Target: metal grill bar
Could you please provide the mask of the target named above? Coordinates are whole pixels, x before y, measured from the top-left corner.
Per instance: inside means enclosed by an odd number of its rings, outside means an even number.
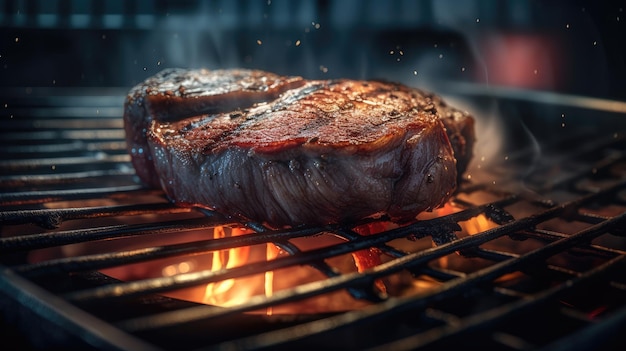
[[[92,180],[93,181],[98,179],[103,180],[109,180],[119,177],[125,177],[132,176],[135,174],[134,170],[129,169],[113,170],[110,169],[106,170],[102,170],[84,171],[68,173],[58,173],[51,175],[29,175],[7,176],[0,176],[0,186],[7,189],[31,186],[56,185],[81,182]]]
[[[190,212],[191,208],[185,208],[176,206],[170,203],[149,203],[151,204],[110,206],[69,208],[4,211],[0,212],[0,223],[4,225],[32,223],[36,223],[41,225],[45,228],[57,228],[63,221],[125,215],[123,216],[129,216],[145,214],[178,213]],[[4,247],[8,241],[17,239],[15,238],[5,238],[0,240],[0,246]],[[24,249],[31,249],[34,247],[27,247]]]
[[[123,186],[107,187],[84,189],[65,189],[42,191],[34,191],[16,192],[0,194],[0,201],[4,206],[32,204],[59,201],[65,201],[85,199],[90,199],[123,195],[129,197],[140,195],[155,194],[161,193],[153,190],[146,190],[144,186],[140,185],[127,185]]]
[[[211,219],[191,219],[187,220],[179,220],[167,222],[159,222],[148,225],[120,225],[51,233],[46,233],[0,239],[0,252],[14,252],[24,250],[29,250],[92,241],[107,239],[154,234],[164,234],[188,230],[212,228],[215,224],[215,220]],[[15,267],[18,270],[24,272],[36,272],[44,267],[48,269],[55,267],[55,263],[60,266],[59,261],[46,261],[46,264],[35,264]],[[73,260],[65,260],[60,262],[66,262],[73,266],[71,270],[78,270],[80,265],[73,264],[81,261],[81,257],[78,257]],[[49,270],[45,272],[38,272],[41,274],[48,274],[52,271]],[[117,257],[123,257],[126,253],[123,253]]]

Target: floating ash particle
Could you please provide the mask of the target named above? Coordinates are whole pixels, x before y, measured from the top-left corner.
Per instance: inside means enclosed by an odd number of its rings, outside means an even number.
[[[320,65],[319,67],[320,71],[324,72],[322,73],[326,73],[328,72],[328,68],[326,66]]]
[[[414,70],[413,73],[413,75],[417,76],[418,75],[418,71],[416,70]]]
[[[301,42],[300,40],[297,40],[295,44],[295,46],[300,46]]]
[[[262,41],[259,39],[258,38],[256,42],[258,45],[262,45]]]

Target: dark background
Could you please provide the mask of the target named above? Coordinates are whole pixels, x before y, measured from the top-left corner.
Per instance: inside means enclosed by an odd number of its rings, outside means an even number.
[[[68,86],[75,87],[129,87],[166,67],[199,67],[210,68],[247,67],[314,78],[379,78],[398,81],[414,86],[426,86],[439,81],[474,82],[590,96],[626,99],[626,59],[624,54],[626,13],[624,4],[604,1],[529,1],[515,0],[463,1],[439,0],[350,1],[229,0],[215,1],[31,0],[0,2],[0,85],[6,87]]]

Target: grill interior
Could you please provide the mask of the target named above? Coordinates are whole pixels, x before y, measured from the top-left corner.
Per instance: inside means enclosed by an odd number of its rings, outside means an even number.
[[[619,129],[626,107],[615,101],[458,85],[440,88],[453,98],[474,107],[497,101],[498,110],[529,130],[531,138],[520,138],[515,123],[502,129],[507,144],[492,163],[477,154],[465,180],[452,200],[454,211],[424,214],[417,223],[364,237],[353,229],[362,223],[273,231],[257,223],[239,223],[208,210],[179,208],[170,204],[161,192],[138,184],[125,147],[121,116],[124,91],[116,89],[4,89],[3,121],[0,169],[0,263],[0,284],[3,337],[27,348],[89,348],[119,350],[180,349],[286,349],[318,347],[328,349],[447,349],[477,343],[496,350],[561,349],[617,349],[626,324],[626,241],[623,221],[626,217],[626,132]],[[318,273],[316,281],[252,297],[234,307],[220,307],[169,297],[169,293],[210,283],[284,269]],[[210,257],[221,250],[272,243],[281,249],[277,259],[214,271],[200,268],[167,276],[132,276],[123,281],[103,272],[125,271],[141,263],[169,263],[190,258]],[[311,313],[263,313],[269,309],[339,292],[361,304],[359,308]],[[383,253],[383,263],[360,274],[337,266],[337,259],[374,246]],[[382,297],[373,286],[377,280],[399,279],[414,289]],[[210,236],[215,226],[246,227],[256,233],[214,239]],[[322,234],[341,239],[322,248],[302,248],[301,244]],[[486,225],[468,236],[467,225],[478,221]],[[414,281],[429,282],[428,286],[415,286]]]

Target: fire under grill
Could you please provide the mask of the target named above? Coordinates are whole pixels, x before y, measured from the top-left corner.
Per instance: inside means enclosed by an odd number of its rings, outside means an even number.
[[[471,344],[495,350],[558,350],[617,349],[624,344],[626,317],[626,133],[615,126],[623,126],[623,105],[589,99],[564,99],[549,102],[520,92],[494,97],[486,90],[472,89],[471,101],[497,100],[501,113],[515,110],[533,118],[524,123],[533,134],[532,142],[497,156],[498,162],[488,163],[479,152],[458,192],[446,207],[421,215],[416,223],[400,227],[387,225],[384,218],[351,224],[272,231],[258,223],[239,223],[211,211],[175,207],[159,191],[142,187],[137,181],[125,148],[121,112],[124,91],[95,89],[78,91],[58,89],[3,90],[8,99],[4,106],[0,170],[0,282],[1,336],[27,348],[100,349],[115,350],[337,349],[405,350],[449,349]],[[242,298],[212,304],[209,288],[234,291],[250,285],[254,276],[259,286]],[[351,265],[351,254],[361,249],[381,256],[381,263],[360,273]],[[362,229],[378,226],[383,232],[364,236]],[[560,134],[539,127],[557,123]],[[568,116],[567,123],[580,125],[565,128],[561,115]],[[234,261],[245,250],[248,260]]]

